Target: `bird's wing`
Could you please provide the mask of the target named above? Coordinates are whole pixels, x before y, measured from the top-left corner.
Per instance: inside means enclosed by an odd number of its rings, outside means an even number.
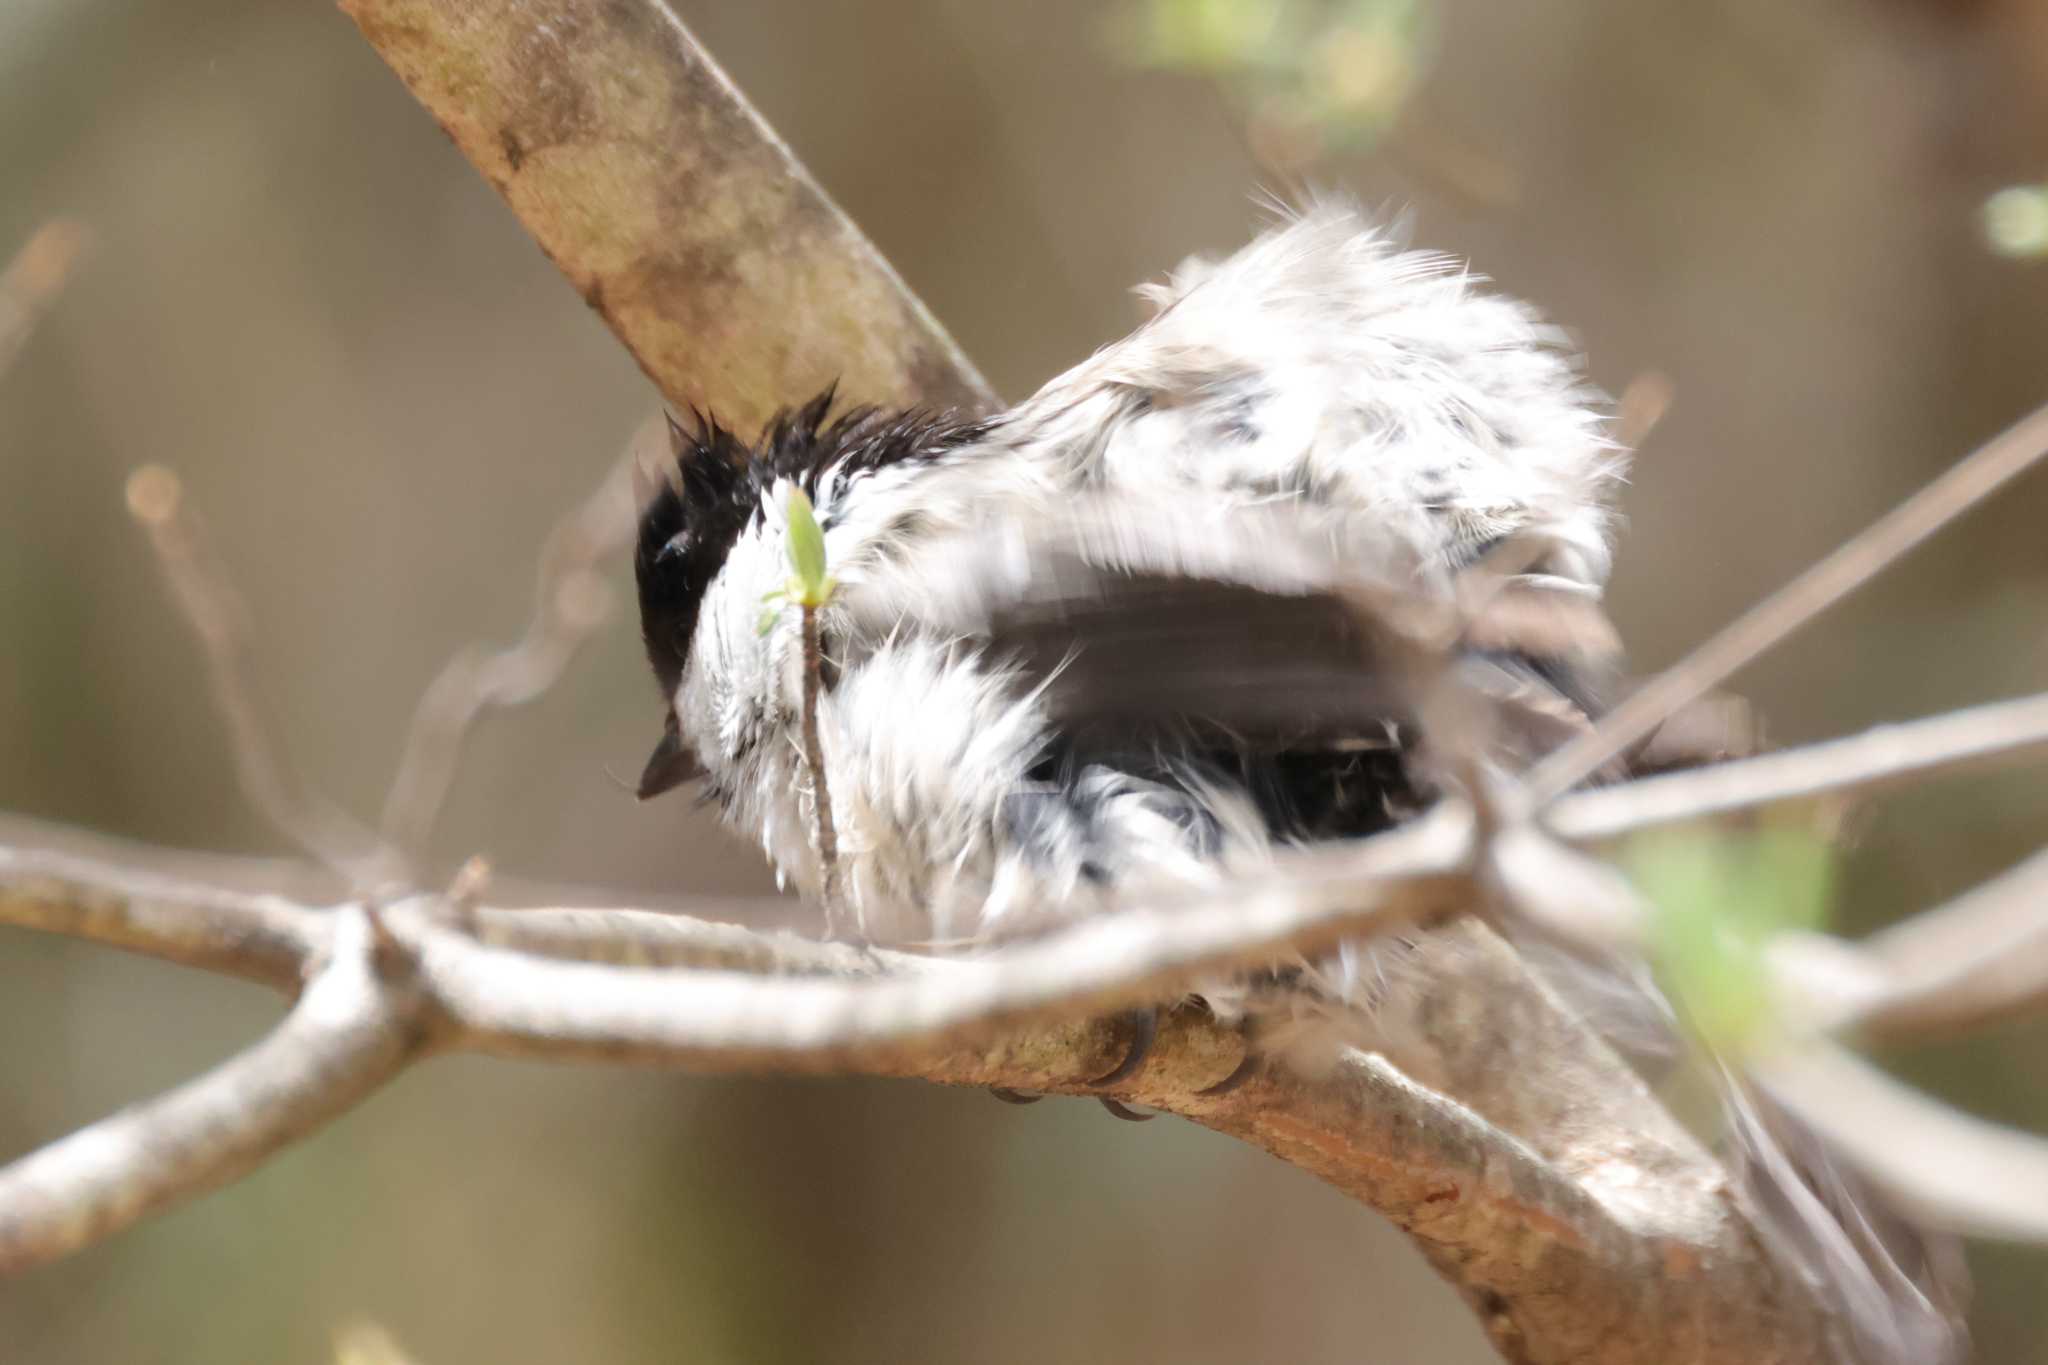
[[[1590,704],[1583,682],[1612,650],[1612,633],[1592,594],[1547,576],[1505,574],[1476,585],[1435,566],[1388,538],[1363,538],[1342,521],[1293,500],[1238,507],[1216,513],[1175,510],[1105,492],[1032,516],[927,542],[871,568],[845,590],[840,606],[852,634],[875,640],[909,627],[973,641],[1041,688],[1054,726],[1073,732],[1144,731],[1161,724],[1197,725],[1261,749],[1361,744],[1418,721],[1434,695],[1450,688],[1479,699],[1518,732],[1515,748],[1545,748],[1583,721]]]

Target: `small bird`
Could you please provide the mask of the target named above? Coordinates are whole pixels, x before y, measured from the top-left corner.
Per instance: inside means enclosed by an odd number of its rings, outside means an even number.
[[[994,417],[854,407],[835,413],[831,390],[782,414],[751,445],[700,413],[670,422],[675,463],[645,496],[635,560],[645,646],[668,713],[638,787],[642,800],[692,781],[842,933],[869,941],[961,946],[1113,908],[1123,898],[1213,886],[1288,846],[1361,838],[1415,816],[1446,790],[1523,766],[1596,720],[1617,677],[1617,645],[1600,607],[1625,459],[1564,335],[1443,256],[1410,250],[1346,203],[1325,203],[1281,223],[1222,261],[1192,260],[1144,295],[1150,320]],[[1830,1286],[1863,1356],[1903,1363],[1951,1360],[1965,1341],[1952,1307],[1952,1246],[1888,1215],[1796,1133],[1738,1104],[1727,1126],[1758,1206],[1778,1219],[1785,1252]],[[1201,996],[1222,1018],[1371,1019],[1376,992],[1431,989],[1388,964],[1399,943],[1273,967],[1262,1006],[1245,980],[1217,982]],[[783,605],[795,539],[819,535],[832,582],[800,613]],[[1638,975],[1590,988],[1662,1027],[1670,1012]],[[1702,759],[1653,740],[1625,760],[1632,770]],[[1129,1056],[1104,1083],[1142,1064],[1151,1015],[1144,1014]]]
[[[835,929],[877,941],[963,941],[1093,911],[1134,890],[1201,883],[1288,844],[1371,834],[1418,812],[1434,795],[1415,668],[1428,668],[1417,637],[1456,605],[1460,576],[1511,544],[1515,561],[1487,618],[1472,622],[1456,665],[1461,681],[1497,703],[1522,757],[1587,723],[1612,643],[1597,610],[1622,459],[1560,333],[1439,256],[1404,250],[1350,207],[1326,204],[1272,230],[1223,262],[1192,261],[1146,295],[1156,312],[1144,325],[993,419],[855,408],[834,416],[831,392],[777,418],[753,447],[697,414],[672,426],[677,464],[645,508],[635,557],[646,649],[669,709],[667,730],[639,785],[644,799],[692,778],[802,892],[817,897],[827,881],[802,743],[803,655],[794,613],[761,631],[764,599],[786,580],[787,492],[800,488],[814,506],[837,590],[819,614],[825,673],[815,714],[837,847]]]

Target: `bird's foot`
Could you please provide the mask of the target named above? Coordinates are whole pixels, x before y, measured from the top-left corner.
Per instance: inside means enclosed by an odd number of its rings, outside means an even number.
[[[1111,1070],[1091,1079],[1087,1084],[1100,1088],[1116,1085],[1130,1078],[1140,1070],[1151,1052],[1157,1038],[1159,1015],[1157,1009],[1148,1008],[1127,1011],[1121,1018],[1131,1037],[1125,1056]],[[1121,1119],[1137,1122],[1147,1121],[1157,1115],[1136,1111],[1109,1096],[1097,1096],[1098,1100],[1109,1113]],[[991,1087],[989,1093],[1002,1102],[1018,1105],[1035,1103],[1045,1096],[1002,1087]]]
[[[1157,1038],[1160,1013],[1155,1007],[1128,1011],[1121,1018],[1131,1035],[1131,1041],[1125,1056],[1113,1069],[1091,1080],[1090,1085],[1100,1088],[1116,1085],[1137,1074],[1151,1053]],[[1097,1096],[1098,1100],[1105,1110],[1118,1119],[1135,1122],[1150,1121],[1156,1114],[1136,1111],[1109,1096]]]
[[[1235,1068],[1221,1080],[1196,1092],[1198,1097],[1211,1098],[1225,1096],[1238,1089],[1262,1069],[1266,1057],[1257,1044],[1254,1017],[1245,1016],[1236,1027],[1244,1046],[1243,1056]]]

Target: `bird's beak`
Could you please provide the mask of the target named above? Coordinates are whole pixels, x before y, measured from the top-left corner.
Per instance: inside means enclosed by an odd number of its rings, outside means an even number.
[[[638,800],[645,801],[705,775],[705,771],[690,748],[682,740],[675,722],[672,717],[663,736],[656,746],[642,773],[637,790]]]

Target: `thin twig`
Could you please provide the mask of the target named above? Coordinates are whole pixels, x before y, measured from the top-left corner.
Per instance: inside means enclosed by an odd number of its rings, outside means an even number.
[[[2048,1140],[1980,1120],[1919,1094],[1838,1046],[1817,1041],[1763,1057],[1751,1064],[1751,1079],[1826,1140],[1830,1151],[1884,1189],[1924,1225],[1972,1235],[2048,1242]]]
[[[1864,954],[1890,970],[1893,982],[1853,1020],[1857,1036],[1876,1041],[1969,1030],[2038,1009],[2048,997],[2048,849],[2043,851],[1943,906],[1921,913],[1863,942]]]
[[[1914,780],[1939,772],[2028,759],[2048,748],[2048,693],[1875,728],[1851,737],[1567,795],[1554,802],[1541,819],[1559,837],[1579,843],[1603,841],[1653,826],[1706,818],[1756,806]]]
[[[778,976],[822,976],[858,980],[886,973],[904,974],[941,969],[944,959],[817,938],[785,930],[766,931],[692,914],[624,908],[543,908],[515,910],[480,908],[472,918],[472,933],[481,943],[555,959],[645,968],[708,968]],[[744,903],[712,903],[701,909],[704,916],[745,914]]]
[[[5,374],[25,346],[28,339],[72,273],[88,245],[88,234],[82,223],[60,219],[42,225],[0,273],[0,374]]]
[[[805,602],[801,607],[803,667],[801,731],[806,763],[812,780],[817,844],[822,871],[822,899],[829,922],[838,922],[843,912],[836,832],[824,755],[819,733],[818,710],[823,663],[817,606]]]
[[[1676,397],[1676,385],[1671,376],[1660,370],[1651,369],[1639,373],[1628,382],[1617,399],[1613,427],[1613,438],[1616,445],[1627,451],[1637,451],[1663,420]]]
[[[387,798],[381,824],[384,840],[415,858],[423,857],[435,821],[445,802],[468,734],[485,709],[526,705],[550,690],[588,637],[610,617],[610,593],[601,576],[600,568],[630,542],[634,524],[633,473],[637,451],[650,432],[660,431],[659,418],[645,422],[594,492],[552,530],[542,551],[534,613],[522,638],[512,647],[489,654],[472,647],[451,660],[425,691],[414,714],[398,771]]]
[[[572,962],[553,962],[484,947],[398,905],[388,916],[395,932],[410,938],[449,1015],[480,1032],[601,1040],[630,1034],[663,1048],[761,1054],[891,1044],[935,1035],[960,1026],[998,1027],[1024,1020],[1153,1003],[1176,996],[1202,975],[1269,963],[1279,954],[1319,952],[1344,939],[1372,936],[1459,911],[1474,902],[1469,879],[1458,870],[1467,859],[1472,824],[1460,809],[1445,808],[1417,822],[1340,851],[1308,850],[1222,892],[1085,919],[982,957],[952,960],[945,971],[859,981],[797,976],[764,981],[742,973],[691,973],[687,992],[659,973],[623,974]]]
[[[1531,800],[1540,805],[1558,797],[1682,708],[1703,695],[2032,466],[2048,451],[2048,406],[2022,419],[1723,629],[1626,699],[1586,734],[1559,748],[1532,770],[1525,781]]]
[[[220,563],[213,558],[194,516],[185,508],[181,482],[171,470],[153,465],[137,469],[128,480],[126,494],[130,513],[147,532],[177,602],[202,643],[214,698],[228,727],[238,780],[247,799],[281,834],[355,886],[375,888],[408,881],[402,860],[371,831],[337,807],[306,790],[291,770],[250,668],[246,611]]]
[[[375,978],[369,927],[363,912],[351,911],[337,934],[332,956],[279,1027],[245,1053],[152,1101],[132,1107],[0,1168],[0,1276],[79,1250],[165,1208],[227,1183],[355,1104],[403,1066],[414,1036],[397,993]]]

